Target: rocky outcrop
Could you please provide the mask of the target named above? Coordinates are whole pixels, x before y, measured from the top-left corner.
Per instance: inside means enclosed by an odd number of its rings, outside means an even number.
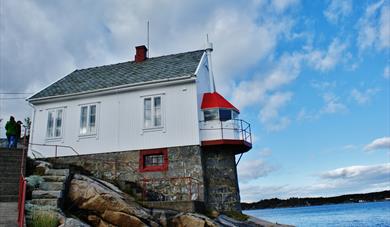
[[[132,226],[136,227],[151,226],[159,226],[159,224],[155,222],[153,217],[150,213],[150,211],[144,208],[137,203],[130,197],[123,193],[115,186],[106,182],[93,179],[82,175],[76,174],[70,183],[70,189],[69,187],[68,197],[71,203],[82,211],[92,213],[88,216],[88,220],[98,226],[104,226],[108,223],[117,226]]]
[[[113,227],[130,226],[139,227],[150,226],[155,227],[159,226],[180,227],[200,226],[203,227],[228,227],[232,226],[245,227],[260,226],[270,227],[285,226],[250,217],[247,221],[238,221],[215,211],[210,213],[210,218],[200,214],[194,213],[179,213],[178,211],[165,209],[146,208],[142,206],[132,197],[124,193],[115,186],[102,180],[79,174],[70,174],[68,169],[54,169],[50,163],[39,161],[35,163],[34,175],[27,178],[32,200],[26,202],[26,219],[27,225],[33,221],[33,217],[37,214],[56,219],[59,227],[86,227],[90,226],[105,227]],[[81,220],[75,219],[77,216]],[[65,199],[66,203],[62,203]]]
[[[220,225],[209,218],[205,216],[198,214],[189,213],[185,214],[186,213],[180,213],[174,217],[169,220],[168,225],[168,226],[177,227],[190,227],[194,226],[209,227],[218,227],[222,225]]]

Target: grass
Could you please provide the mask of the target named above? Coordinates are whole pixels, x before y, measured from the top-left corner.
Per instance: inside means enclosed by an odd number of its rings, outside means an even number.
[[[59,223],[58,220],[57,214],[53,212],[50,211],[36,210],[32,212],[32,220],[30,226],[31,227],[57,227]]]
[[[224,211],[223,214],[227,215],[227,216],[232,218],[236,220],[243,221],[244,221],[248,220],[249,216],[244,214],[240,212],[234,211]]]

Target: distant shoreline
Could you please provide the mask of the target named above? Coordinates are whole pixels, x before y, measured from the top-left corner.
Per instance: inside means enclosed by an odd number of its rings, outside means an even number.
[[[277,198],[260,200],[260,201],[252,203],[241,203],[242,210],[268,209],[277,208],[284,208],[303,207],[312,206],[327,205],[349,203],[376,202],[385,201],[390,201],[390,190],[386,190],[386,191],[366,193],[362,194],[350,194],[338,196],[330,197],[313,197],[299,198],[279,199]]]

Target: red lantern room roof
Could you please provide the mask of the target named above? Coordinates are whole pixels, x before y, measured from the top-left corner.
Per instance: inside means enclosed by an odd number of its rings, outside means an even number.
[[[221,108],[232,109],[238,112],[239,112],[239,110],[223,97],[223,96],[216,92],[212,92],[214,93],[204,93],[201,106],[201,109],[217,108]]]

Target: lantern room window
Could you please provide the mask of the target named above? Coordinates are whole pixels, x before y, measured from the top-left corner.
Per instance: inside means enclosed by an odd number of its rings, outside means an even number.
[[[204,120],[206,121],[217,120],[219,119],[218,110],[219,109],[207,109],[209,110],[204,110]]]
[[[228,109],[219,109],[215,108],[217,109],[209,109],[203,110],[204,116],[204,120],[207,121],[218,120],[222,121],[226,121],[239,118],[238,117],[238,112],[234,110]]]

